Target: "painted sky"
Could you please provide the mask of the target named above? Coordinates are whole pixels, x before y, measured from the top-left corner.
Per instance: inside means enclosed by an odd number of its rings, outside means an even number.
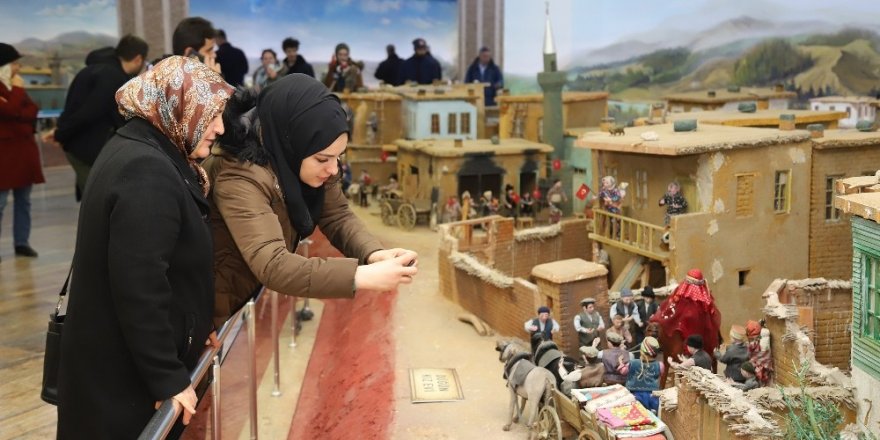
[[[14,43],[29,38],[48,40],[62,33],[76,31],[85,31],[117,36],[118,32],[116,1],[112,0],[0,0],[0,41]]]
[[[570,64],[572,54],[602,48],[621,41],[659,39],[681,32],[694,32],[711,29],[715,25],[724,21],[745,16],[778,22],[807,21],[825,21],[842,25],[852,25],[876,29],[880,10],[880,1],[854,1],[844,4],[834,0],[802,0],[794,3],[783,0],[667,0],[662,2],[654,0],[550,0],[550,11],[560,66]],[[533,74],[542,67],[541,53],[544,29],[544,2],[535,0],[505,0],[505,71],[517,74]]]
[[[202,16],[212,21],[214,26],[225,30],[231,43],[243,49],[250,58],[257,58],[263,49],[271,48],[280,53],[282,40],[289,35],[301,41],[300,53],[316,66],[329,62],[335,45],[344,41],[350,46],[353,58],[358,60],[381,61],[386,57],[384,45],[395,44],[399,56],[406,58],[412,54],[411,41],[419,36],[425,38],[436,57],[449,61],[455,58],[457,43],[457,10],[455,0],[190,0],[190,14]]]

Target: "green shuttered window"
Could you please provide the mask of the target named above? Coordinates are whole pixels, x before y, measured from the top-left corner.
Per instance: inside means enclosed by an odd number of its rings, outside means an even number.
[[[852,217],[853,251],[853,322],[852,355],[853,365],[880,380],[880,224],[858,217]]]

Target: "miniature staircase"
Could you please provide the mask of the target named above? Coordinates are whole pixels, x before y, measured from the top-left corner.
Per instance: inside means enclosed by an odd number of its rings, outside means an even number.
[[[637,255],[630,258],[628,262],[609,290],[611,291],[618,292],[624,287],[631,288],[635,282],[646,272],[645,256]]]

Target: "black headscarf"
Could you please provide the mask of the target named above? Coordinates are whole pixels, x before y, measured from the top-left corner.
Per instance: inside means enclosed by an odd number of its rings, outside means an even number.
[[[304,159],[325,149],[343,133],[349,132],[346,115],[337,97],[329,92],[325,85],[310,76],[302,74],[290,74],[269,85],[260,93],[257,103],[257,114],[260,122],[263,146],[269,152],[271,165],[277,174],[290,220],[301,238],[311,235],[321,214],[324,198],[324,187],[312,188],[299,180],[299,170]]]

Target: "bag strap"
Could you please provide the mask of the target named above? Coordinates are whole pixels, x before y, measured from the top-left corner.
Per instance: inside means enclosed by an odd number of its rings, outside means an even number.
[[[68,275],[59,293],[59,299],[56,305],[54,316],[56,318],[59,316],[61,308],[68,290],[69,284],[71,278],[73,267],[71,263]]]

